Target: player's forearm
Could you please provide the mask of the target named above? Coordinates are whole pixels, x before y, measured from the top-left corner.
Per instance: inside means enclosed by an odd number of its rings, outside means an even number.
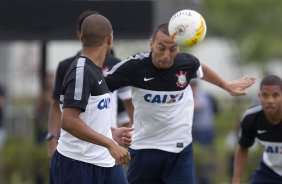
[[[75,115],[68,113],[66,114],[65,115],[63,111],[62,118],[62,129],[63,129],[74,136],[81,140],[92,143],[98,145],[108,148],[113,144],[115,144],[113,140],[97,132],[92,129],[84,122],[79,118],[79,114],[78,113],[76,117]]]
[[[233,169],[233,173],[232,184],[240,184],[241,177],[245,166],[248,154],[248,148],[243,148],[239,146],[237,146],[235,153],[234,165]]]
[[[228,86],[228,82],[223,79],[215,72],[206,65],[205,64],[201,64],[201,65],[203,72],[204,75],[202,79],[219,87],[227,91],[228,93],[229,91]]]
[[[59,105],[59,102],[56,100],[52,100],[52,101],[49,112],[48,125],[48,132],[49,132],[56,136],[59,136],[60,131],[61,127],[61,113]]]

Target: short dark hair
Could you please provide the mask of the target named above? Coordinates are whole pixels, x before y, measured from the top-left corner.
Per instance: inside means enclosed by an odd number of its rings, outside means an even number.
[[[268,75],[264,77],[261,81],[260,85],[260,89],[262,89],[262,86],[267,85],[275,85],[279,86],[282,91],[282,82],[281,78],[275,75]]]
[[[152,36],[152,40],[154,41],[158,32],[160,32],[166,35],[169,35],[168,27],[168,23],[165,23],[161,24],[158,26],[157,27],[154,31]]]
[[[112,34],[112,26],[109,20],[105,17],[99,14],[94,14],[86,17],[83,22],[81,28],[81,40],[83,44],[84,47],[95,46],[97,46],[103,43],[104,39],[108,36]]]
[[[79,16],[76,22],[76,31],[82,32],[81,31],[81,29],[82,23],[86,17],[88,17],[90,15],[97,14],[101,14],[97,11],[93,10],[87,10],[83,12],[79,15]]]

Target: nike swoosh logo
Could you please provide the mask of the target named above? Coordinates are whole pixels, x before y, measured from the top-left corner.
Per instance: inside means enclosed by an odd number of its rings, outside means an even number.
[[[148,78],[144,77],[144,78],[145,83],[147,81],[153,80],[155,78]]]
[[[99,86],[102,82],[102,80],[98,81],[98,82]]]
[[[257,130],[258,135],[259,134],[262,134],[267,132],[267,130]]]

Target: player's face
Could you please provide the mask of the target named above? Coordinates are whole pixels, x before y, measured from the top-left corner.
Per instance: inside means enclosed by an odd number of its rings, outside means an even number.
[[[158,32],[156,35],[155,40],[152,41],[150,45],[151,46],[152,56],[152,61],[155,67],[161,69],[165,69],[170,68],[173,64],[175,58],[179,50],[179,46],[173,42],[170,36],[166,35],[161,32]]]
[[[280,116],[280,114],[282,110],[282,92],[281,88],[277,85],[263,85],[261,88],[259,95],[259,98],[262,106],[264,110],[267,115],[276,116]]]

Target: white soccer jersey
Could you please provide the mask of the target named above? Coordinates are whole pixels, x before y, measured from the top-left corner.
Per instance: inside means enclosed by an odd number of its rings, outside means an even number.
[[[110,90],[114,90],[123,86],[132,86],[132,97],[134,108],[134,130],[131,148],[136,149],[158,149],[170,152],[178,153],[191,143],[192,139],[191,133],[194,105],[192,92],[189,83],[192,78],[200,78],[203,74],[200,64],[197,58],[189,54],[177,54],[172,67],[168,69],[162,70],[155,68],[152,62],[151,53],[139,53],[116,65],[106,76],[106,80]]]
[[[118,89],[111,93],[111,102],[110,106],[111,112],[111,127],[116,128],[118,127],[118,98],[122,100],[132,99],[131,98],[131,91],[130,87],[125,87]],[[126,111],[126,113],[124,117],[130,119]],[[127,122],[130,121],[129,119]]]
[[[282,120],[279,124],[273,125],[268,121],[263,110],[261,104],[250,108],[245,112],[241,121],[241,126],[239,138],[239,142],[240,146],[245,147],[249,147],[253,145],[256,138],[263,147],[264,149],[262,161],[271,169],[276,173],[282,176],[282,135]]]
[[[118,98],[122,100],[131,99],[131,91],[129,87],[123,87],[111,93],[111,102],[110,106],[111,112],[111,127],[115,128],[117,127],[118,105]],[[110,55],[107,55],[104,62],[103,67],[102,69],[103,73],[107,72],[112,69],[112,67],[116,64],[120,62],[120,60]],[[127,113],[126,115],[128,116]]]
[[[66,75],[63,85],[61,98],[62,108],[80,108],[82,112],[79,117],[91,128],[102,135],[112,138],[112,134],[110,129],[111,119],[110,104],[111,96],[102,73],[101,68],[98,67],[88,59],[84,57],[80,57],[71,65],[70,69]],[[108,150],[104,147],[81,140],[68,133],[67,131],[61,130],[61,134],[59,140],[57,148],[58,152],[67,157],[77,160],[97,165],[103,167],[110,167],[114,166],[115,162],[114,158],[110,154]]]

